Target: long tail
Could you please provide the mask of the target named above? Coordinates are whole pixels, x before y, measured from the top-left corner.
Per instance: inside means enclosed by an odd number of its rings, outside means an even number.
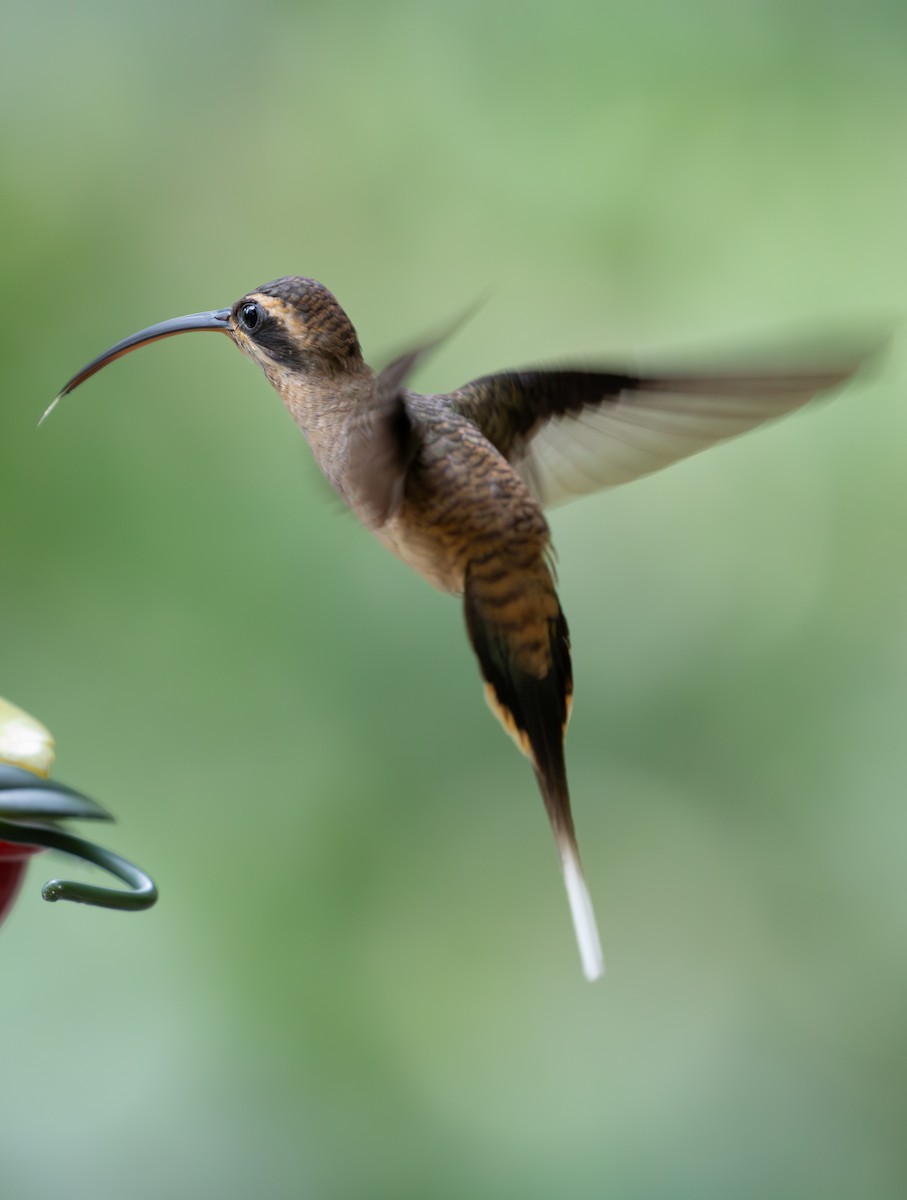
[[[585,879],[577,844],[565,778],[561,789],[553,790],[551,778],[546,779],[536,766],[536,775],[551,823],[562,867],[563,876],[584,973],[591,982],[605,974],[605,966],[595,914]]]
[[[466,576],[464,596],[467,627],[485,679],[488,703],[519,748],[532,762],[557,845],[584,973],[592,981],[604,975],[604,963],[595,916],[580,862],[569,799],[563,744],[572,695],[572,674],[567,623],[561,610],[548,565],[538,552],[527,552],[521,559],[503,565],[499,558],[471,564]]]

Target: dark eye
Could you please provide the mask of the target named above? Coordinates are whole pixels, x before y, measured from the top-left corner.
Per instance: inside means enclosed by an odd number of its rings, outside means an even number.
[[[242,305],[239,314],[241,323],[246,330],[251,332],[255,330],[259,327],[263,320],[264,315],[259,304],[250,302]]]

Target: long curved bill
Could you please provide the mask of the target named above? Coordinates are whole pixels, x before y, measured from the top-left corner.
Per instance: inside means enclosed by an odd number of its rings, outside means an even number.
[[[230,334],[229,320],[231,308],[224,308],[170,319],[148,327],[124,339],[93,360],[72,377],[55,398],[42,416],[39,425],[44,422],[62,398],[70,393],[82,383],[111,362],[142,345],[185,332],[206,330]]]

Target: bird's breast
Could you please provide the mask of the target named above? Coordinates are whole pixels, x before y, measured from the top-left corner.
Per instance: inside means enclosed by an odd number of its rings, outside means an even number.
[[[459,594],[463,589],[468,552],[463,538],[457,536],[456,532],[421,520],[418,515],[410,511],[405,503],[400,513],[392,517],[374,532],[379,541],[389,550],[436,588],[445,592]]]
[[[550,535],[542,512],[511,465],[470,426],[448,423],[423,427],[420,451],[407,473],[401,506],[390,518],[373,531],[382,543],[435,587],[445,592],[462,593],[469,563],[502,559],[515,544],[543,555]]]

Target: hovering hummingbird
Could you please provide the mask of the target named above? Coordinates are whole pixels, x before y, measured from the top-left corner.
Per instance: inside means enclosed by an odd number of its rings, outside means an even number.
[[[550,530],[543,509],[572,497],[630,481],[778,417],[847,381],[866,356],[838,365],[771,371],[639,373],[633,370],[531,369],[491,374],[445,394],[418,394],[404,386],[414,366],[435,343],[418,347],[376,374],[363,360],[356,330],[330,291],[318,281],[286,276],[249,292],[228,308],[192,314],[150,326],[116,344],[72,377],[49,408],[108,363],[143,344],[188,331],[224,332],[245,355],[260,366],[307,439],[319,467],[348,506],[378,539],[437,588],[463,597],[467,630],[480,665],[490,706],[532,765],[555,837],[585,976],[591,980],[603,975],[604,964],[594,912],[583,875],[570,806],[564,754],[564,736],[573,697],[569,631],[555,588]]]

